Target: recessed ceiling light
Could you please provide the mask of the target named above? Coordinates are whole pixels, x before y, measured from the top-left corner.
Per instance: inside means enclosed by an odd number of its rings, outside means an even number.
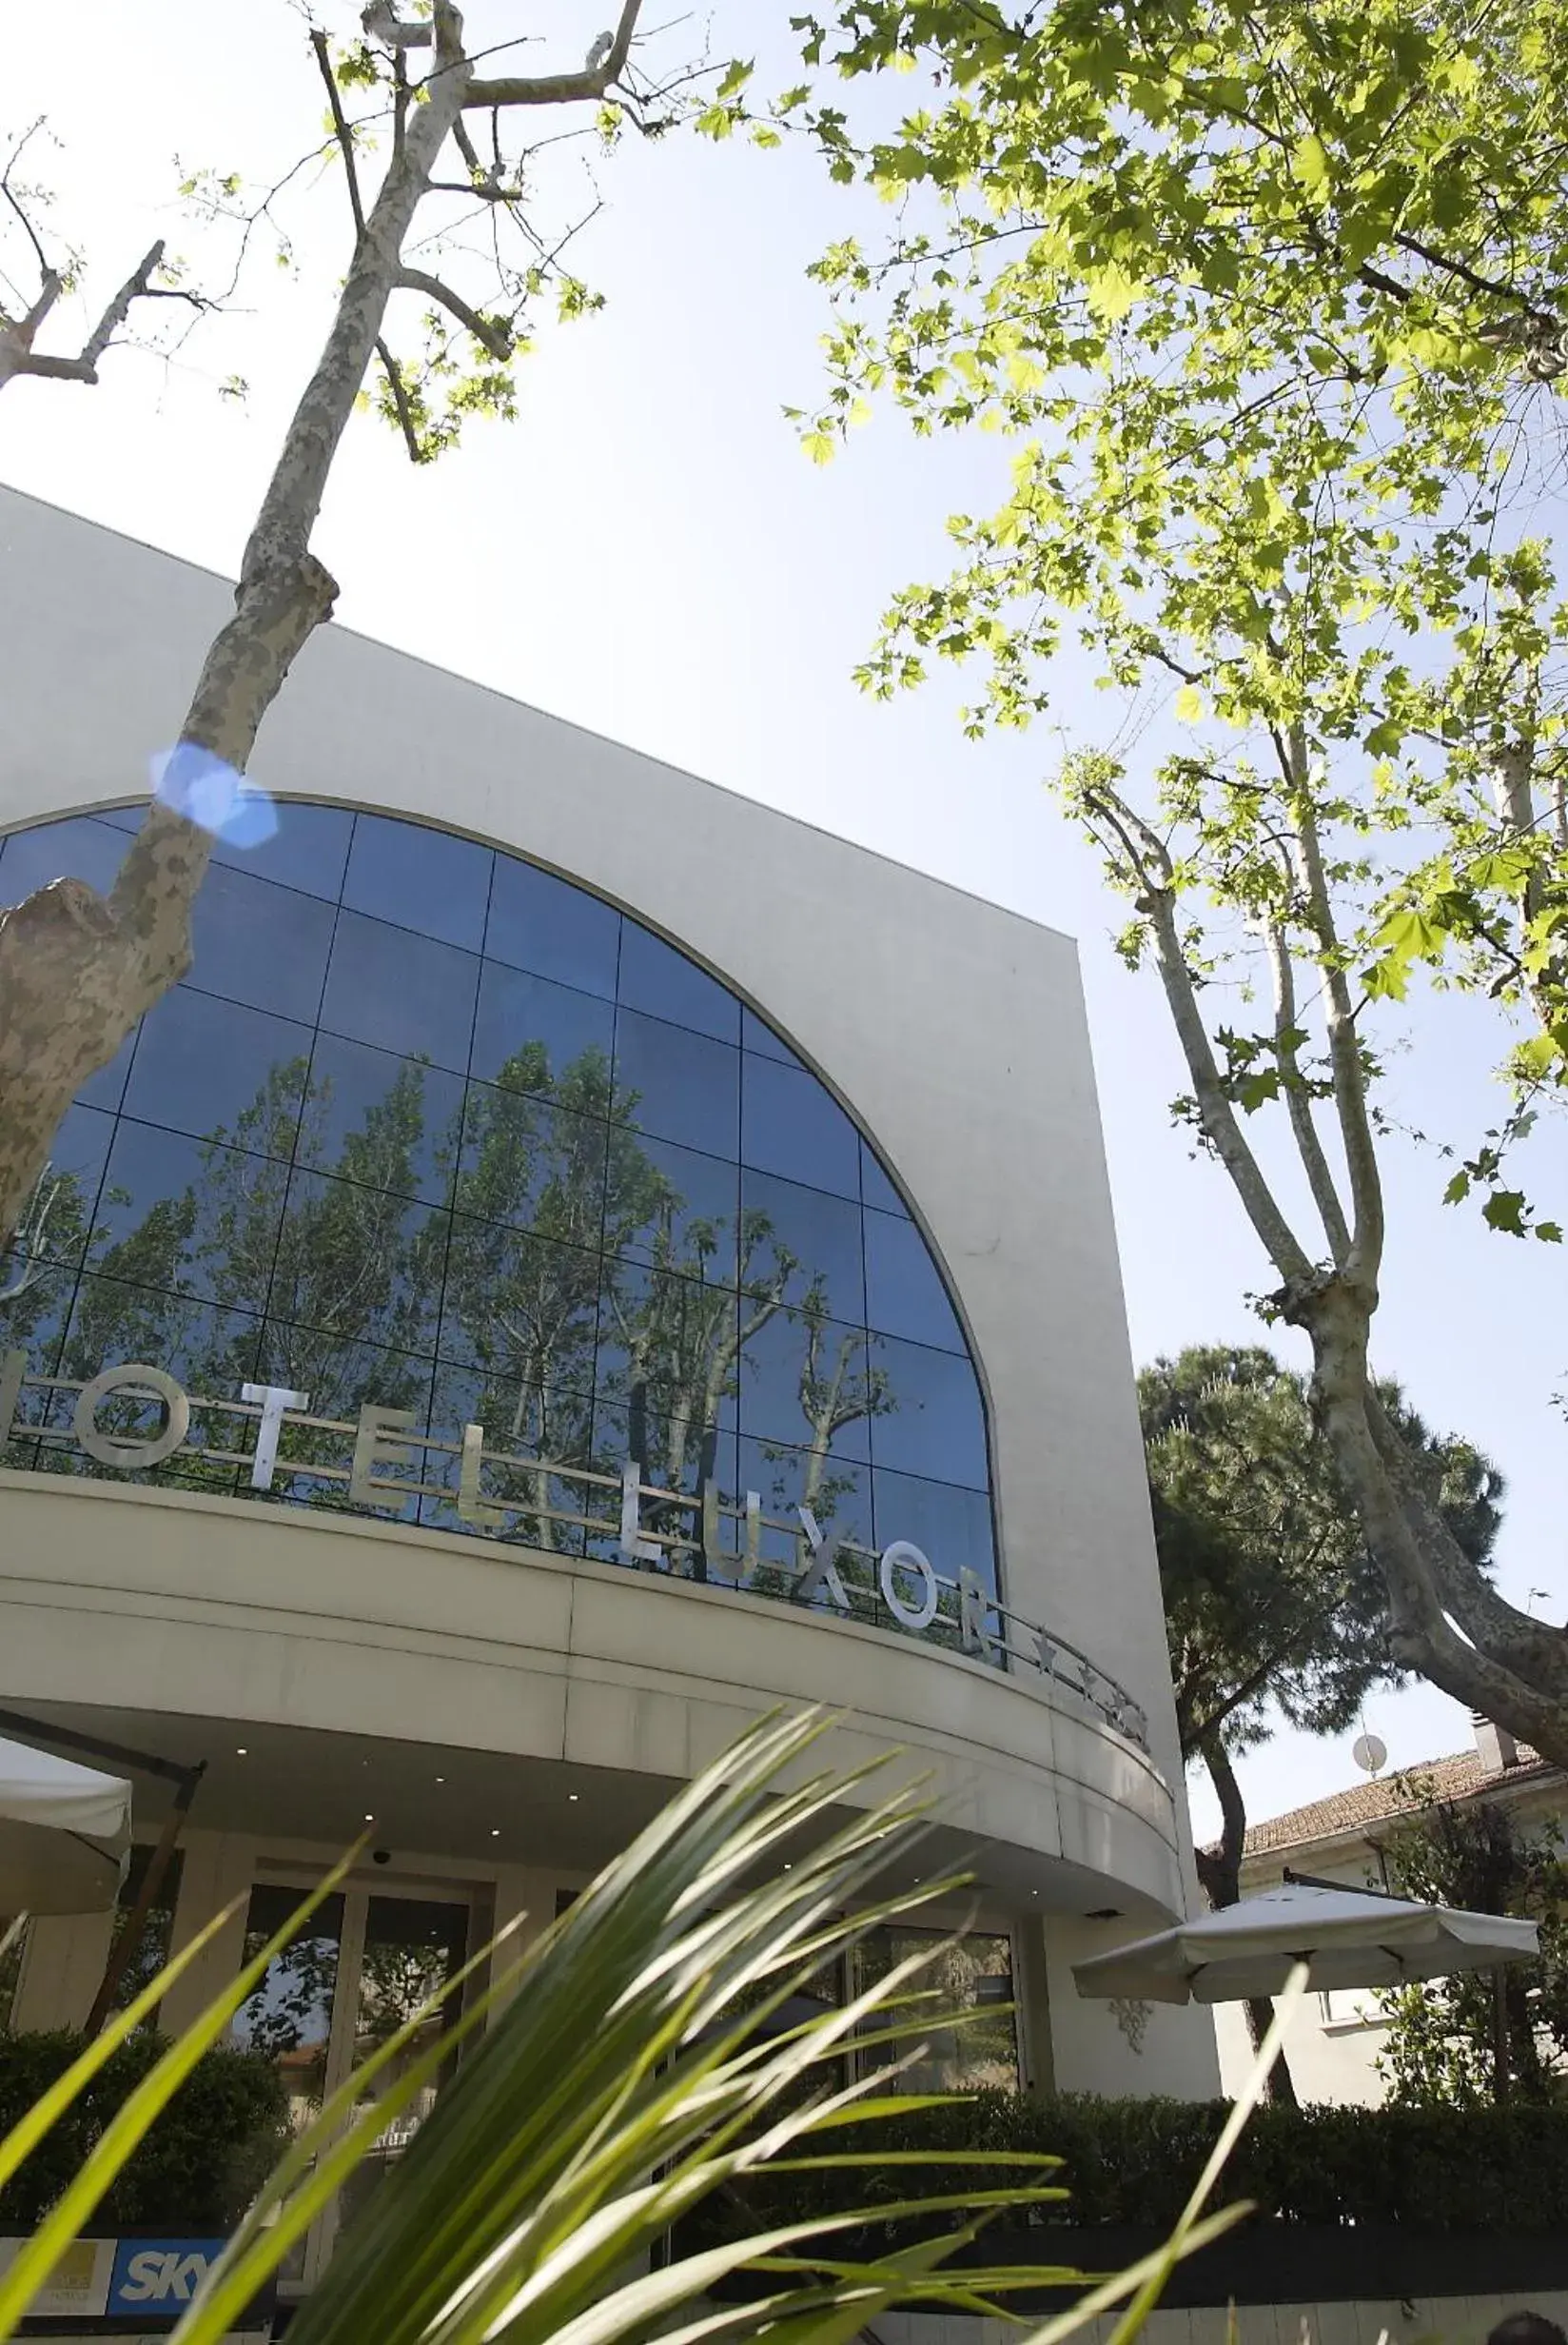
[[[235,1755],[242,1756],[247,1755],[247,1750],[246,1746],[237,1746]]]
[[[491,1837],[500,1837],[500,1827],[494,1827],[491,1832]]]
[[[791,1862],[785,1862],[782,1869],[787,1870],[793,1869]]]
[[[366,1812],[363,1817],[363,1821],[368,1823],[375,1820],[372,1812]]]
[[[444,1784],[445,1781],[444,1776],[439,1775],[435,1779],[436,1784]]]
[[[569,1803],[574,1803],[578,1802],[579,1796],[575,1792],[571,1792],[567,1795]]]

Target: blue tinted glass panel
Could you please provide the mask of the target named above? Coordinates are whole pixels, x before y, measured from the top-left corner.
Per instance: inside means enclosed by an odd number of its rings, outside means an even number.
[[[487,956],[609,1000],[615,998],[621,922],[619,914],[598,898],[536,867],[503,855],[497,857],[485,942]]]
[[[287,1168],[281,1163],[124,1118],[119,1123],[102,1185],[89,1260],[94,1270],[117,1278],[229,1304],[250,1304],[268,1277],[286,1191]]]
[[[441,831],[362,815],[356,824],[343,891],[343,903],[358,911],[477,953],[483,939],[493,851]]]
[[[872,1422],[872,1454],[876,1465],[985,1489],[988,1484],[985,1429],[978,1388],[967,1358],[874,1335],[872,1340],[872,1374],[878,1381],[879,1405]]]
[[[744,1048],[792,1067],[801,1068],[801,1061],[782,1039],[748,1007],[742,1007],[742,1040]]]
[[[866,1314],[860,1209],[844,1198],[748,1170],[742,1174],[744,1280],[748,1291],[799,1305],[810,1297],[814,1309],[839,1321],[861,1322]]]
[[[258,1346],[258,1379],[309,1393],[311,1413],[352,1424],[363,1407],[369,1404],[413,1410],[421,1428],[429,1425],[428,1409],[433,1363],[423,1355],[401,1352],[367,1342],[345,1341],[330,1330],[271,1319],[264,1324]],[[343,1444],[331,1435],[313,1437],[296,1429],[281,1452],[299,1458],[317,1452],[327,1462],[342,1463]],[[317,1488],[327,1489],[325,1479]]]
[[[645,1131],[710,1154],[733,1156],[736,1151],[739,1052],[709,1038],[622,1008],[617,1016],[616,1068],[617,1113]]]
[[[38,1266],[37,1277],[25,1289],[0,1301],[0,1351],[19,1348],[25,1354],[27,1375],[43,1376],[56,1372],[61,1345],[77,1286],[76,1271],[70,1266],[46,1262]],[[10,1429],[0,1427],[0,1462],[17,1470],[31,1468],[36,1459],[31,1430],[51,1416],[49,1391],[25,1385],[17,1397]]]
[[[606,1399],[625,1405],[639,1386],[667,1403],[682,1402],[695,1422],[733,1426],[737,1303],[734,1292],[638,1264],[606,1260],[600,1291],[596,1390]]]
[[[312,1024],[318,1015],[336,915],[330,904],[244,873],[221,868],[210,870],[194,905],[192,923],[193,961],[186,981],[195,988]]]
[[[897,1540],[909,1540],[921,1548],[940,1575],[956,1581],[962,1568],[971,1569],[991,1593],[997,1592],[990,1503],[985,1492],[885,1470],[879,1467],[873,1474],[876,1515],[876,1541],[880,1549]]]
[[[93,1227],[101,1179],[116,1126],[112,1115],[75,1104],[67,1113],[52,1143],[48,1170],[22,1232],[3,1258],[6,1267],[0,1270],[0,1290],[22,1274],[24,1260],[35,1267],[41,1262],[74,1263],[83,1257]]]
[[[858,1545],[872,1545],[872,1474],[863,1464],[756,1440],[742,1434],[738,1444],[739,1492],[755,1491],[761,1501],[763,1514],[793,1526],[786,1531],[765,1527],[760,1540],[763,1557],[787,1565],[797,1565],[804,1550],[796,1530],[798,1507],[809,1507],[820,1529]]]
[[[86,1380],[107,1366],[138,1363],[154,1365],[172,1376],[195,1399],[238,1399],[238,1385],[255,1375],[259,1321],[254,1314],[150,1288],[142,1288],[106,1276],[85,1275],[79,1283],[62,1359],[62,1371]],[[238,1421],[219,1414],[210,1422],[193,1409],[197,1437],[215,1432],[217,1446],[230,1447],[229,1431]],[[159,1419],[144,1409],[151,1431]],[[113,1431],[106,1409],[99,1421]]]
[[[736,1229],[739,1179],[735,1163],[652,1138],[617,1133],[617,1143],[629,1142],[640,1179],[618,1178],[612,1194],[605,1243],[618,1253],[716,1284],[735,1285],[736,1271]]]
[[[80,1104],[112,1112],[120,1107],[135,1046],[140,1031],[139,1023],[127,1035],[108,1063],[95,1071],[79,1088],[75,1097]],[[0,881],[0,896],[4,892]]]
[[[339,1336],[409,1353],[433,1353],[450,1217],[420,1202],[297,1169],[291,1178],[269,1298],[269,1316],[330,1331]]]
[[[584,1553],[585,1530],[578,1518],[595,1511],[592,1486],[506,1460],[519,1453],[555,1464],[589,1466],[592,1461],[593,1401],[588,1395],[546,1391],[446,1363],[438,1363],[431,1423],[440,1427],[478,1424],[483,1429],[485,1449],[502,1454],[482,1459],[480,1471],[480,1497],[501,1510],[501,1525],[482,1535],[524,1540],[550,1552],[576,1557]],[[459,1515],[457,1499],[461,1473],[461,1457],[433,1448],[425,1451],[423,1479],[446,1494],[422,1498],[419,1519],[429,1527],[475,1534],[475,1526]]]
[[[440,1351],[444,1358],[483,1370],[500,1381],[540,1390],[592,1391],[601,1264],[596,1252],[557,1243],[533,1232],[459,1213],[454,1220],[440,1333]]]
[[[256,1152],[284,1156],[291,1154],[308,1062],[310,1029],[182,987],[165,996],[144,1019],[125,1095],[126,1113],[198,1135],[225,1139]]]
[[[752,1055],[746,1056],[742,1121],[742,1159],[745,1164],[853,1199],[859,1199],[859,1138],[850,1118],[813,1075]]]
[[[621,944],[618,999],[631,1008],[733,1044],[740,1040],[740,1003],[724,987],[679,952],[633,921],[626,924]]]
[[[98,809],[93,818],[125,832],[133,833],[139,829],[146,816],[147,801],[143,799],[122,807]]]
[[[477,1423],[482,1428],[485,1448],[508,1455],[520,1455],[524,1462],[516,1471],[489,1464],[482,1472],[482,1488],[487,1498],[536,1507],[539,1500],[539,1477],[527,1468],[526,1461],[535,1455],[559,1464],[592,1463],[592,1392],[564,1389],[441,1359],[437,1365],[433,1424],[444,1429]],[[573,1486],[569,1508],[577,1512],[592,1511],[594,1503],[580,1488]]]
[[[865,1215],[865,1230],[868,1323],[874,1330],[960,1352],[965,1350],[964,1336],[936,1265],[912,1222],[869,1210]]]
[[[743,1433],[794,1446],[817,1448],[855,1461],[870,1457],[868,1426],[877,1404],[878,1386],[868,1366],[865,1330],[785,1309],[765,1313],[755,1303],[743,1302],[743,1340],[740,1375],[739,1424]]]
[[[250,848],[216,841],[213,861],[284,885],[335,903],[341,895],[354,817],[348,809],[275,800],[278,828],[273,838]],[[142,809],[129,810],[139,818]]]
[[[125,834],[92,818],[74,818],[7,836],[0,850],[0,901],[10,906],[59,877],[79,878],[103,893],[111,885],[127,848]]]
[[[606,1114],[609,1110],[609,1067],[614,1029],[614,1009],[597,996],[489,961],[483,964],[472,1054],[472,1074],[519,1092],[555,1093],[578,1111]]]
[[[706,1429],[693,1423],[682,1409],[671,1409],[652,1390],[640,1411],[600,1398],[595,1409],[595,1451],[601,1465],[617,1471],[620,1461],[640,1451],[644,1487],[697,1495],[704,1480],[713,1480],[725,1497],[734,1488],[736,1468],[735,1432],[710,1424]],[[641,1529],[672,1531],[696,1542],[701,1536],[697,1508],[661,1509],[656,1501],[644,1498],[641,1512]],[[598,1511],[612,1517],[618,1513],[617,1494],[604,1492],[598,1501]]]
[[[546,1100],[477,1084],[469,1085],[456,1203],[464,1212],[531,1230],[555,1242],[598,1251],[602,1225],[608,1125],[552,1106]]]
[[[861,1140],[861,1193],[866,1206],[908,1217],[908,1208],[873,1152]]]
[[[367,1185],[441,1204],[450,1198],[459,1146],[463,1083],[455,1074],[336,1036],[322,1035],[317,1037],[295,1154],[303,1164]]]
[[[467,1064],[480,964],[476,957],[430,938],[344,910],[340,916],[328,974],[321,1022],[330,1032],[411,1055],[426,1056],[439,1065],[461,1072]]]

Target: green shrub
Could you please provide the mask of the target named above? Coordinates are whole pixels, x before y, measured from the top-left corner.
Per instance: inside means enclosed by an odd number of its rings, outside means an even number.
[[[1253,2200],[1261,2215],[1310,2225],[1399,2225],[1430,2232],[1542,2236],[1559,2232],[1568,2201],[1568,2110],[1315,2107],[1299,2110],[1265,2105],[1255,2113],[1226,2169],[1226,2196]],[[1178,2216],[1225,2120],[1229,2104],[1099,2099],[1086,2094],[1039,2099],[987,2090],[961,2106],[918,2112],[857,2130],[872,2170],[853,2176],[831,2173],[749,2181],[747,2208],[772,2223],[797,2210],[822,2213],[893,2200],[909,2189],[910,2168],[874,2166],[876,2150],[996,2149],[1060,2157],[1067,2197],[1035,2210],[1033,2222],[1166,2230]],[[958,2168],[946,2178],[932,2168],[930,2188],[1006,2186],[1008,2169]]]
[[[223,2234],[238,2219],[280,2153],[287,2126],[283,2085],[272,2060],[252,2053],[216,2048],[204,2057],[125,2167],[100,2211],[97,2227]],[[163,2039],[142,2031],[121,2045],[0,2195],[0,2233],[28,2232],[70,2179],[118,2107],[167,2047]],[[82,2051],[83,2038],[73,2031],[0,2036],[0,2137],[9,2130]]]

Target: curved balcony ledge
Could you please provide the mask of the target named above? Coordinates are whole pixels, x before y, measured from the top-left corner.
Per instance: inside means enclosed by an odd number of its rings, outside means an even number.
[[[1173,1795],[1144,1750],[1042,1674],[1010,1672],[900,1634],[727,1588],[351,1514],[322,1515],[167,1488],[0,1471],[0,1596],[8,1615],[0,1669],[8,1699],[158,1710],[446,1744],[681,1782],[760,1710],[775,1704],[818,1703],[846,1714],[832,1745],[834,1764],[901,1749],[932,1773],[942,1817],[983,1882],[1011,1896],[1079,1906],[1100,1884],[1121,1904],[1175,1916],[1183,1905]]]

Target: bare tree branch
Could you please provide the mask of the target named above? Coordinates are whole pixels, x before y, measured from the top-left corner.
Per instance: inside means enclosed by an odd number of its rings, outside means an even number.
[[[335,133],[343,158],[350,205],[357,235],[362,238],[366,227],[358,178],[353,133],[344,114],[336,78],[331,63],[327,34],[320,28],[311,28],[310,39],[321,75],[327,91]]]
[[[376,351],[385,373],[389,389],[411,462],[418,464],[425,460],[399,363],[383,339],[377,339]]]
[[[1325,982],[1325,1017],[1335,1101],[1350,1184],[1353,1229],[1346,1271],[1374,1292],[1385,1236],[1383,1202],[1360,1045],[1349,987],[1342,962],[1319,840],[1304,726],[1293,726],[1287,749],[1300,871],[1313,931],[1318,940]]]
[[[31,345],[38,327],[50,311],[63,286],[56,272],[48,271],[40,296],[24,320],[0,322],[0,386],[19,375],[96,384],[98,363],[137,299],[156,296],[160,290],[151,284],[152,275],[163,260],[164,243],[159,239],[112,299],[77,356],[39,353]],[[199,295],[184,292],[180,297],[201,305]]]
[[[1298,1029],[1294,969],[1287,936],[1280,920],[1267,923],[1266,936],[1275,986],[1275,1052],[1292,1132],[1336,1266],[1343,1269],[1350,1253],[1350,1233],[1339,1194],[1316,1126],[1312,1100],[1300,1068],[1298,1046],[1291,1037]]]
[[[624,0],[617,29],[607,52],[598,64],[578,71],[538,77],[514,77],[470,82],[463,103],[466,108],[544,105],[602,99],[625,69],[642,0]]]
[[[1225,1090],[1178,931],[1172,867],[1163,843],[1134,811],[1102,786],[1092,793],[1091,809],[1115,831],[1127,864],[1143,890],[1138,901],[1154,934],[1157,958],[1174,1023],[1186,1060],[1205,1134],[1226,1169],[1258,1236],[1282,1278],[1289,1285],[1307,1285],[1315,1268],[1282,1212],[1243,1133]]]
[[[18,142],[0,180],[0,189],[19,220],[32,248],[42,279],[47,284],[52,279],[59,283],[48,260],[38,236],[25,208],[10,187],[10,174],[28,141],[41,124],[36,121]]]
[[[155,296],[158,290],[151,283],[152,275],[162,263],[165,247],[161,238],[149,249],[137,268],[110,302],[83,349],[80,362],[92,370],[108,345],[113,335],[125,322],[133,302],[139,298]],[[187,292],[180,296],[203,306],[200,296]],[[90,371],[86,379],[95,382],[96,374]]]
[[[404,268],[401,271],[396,282],[400,288],[423,293],[427,298],[447,309],[498,362],[504,363],[513,354],[514,343],[510,330],[500,323],[486,318],[437,278],[422,271]]]
[[[399,19],[390,0],[372,0],[362,11],[361,24],[367,36],[381,41],[390,49],[398,51],[431,47],[434,29],[429,21],[405,21]]]

